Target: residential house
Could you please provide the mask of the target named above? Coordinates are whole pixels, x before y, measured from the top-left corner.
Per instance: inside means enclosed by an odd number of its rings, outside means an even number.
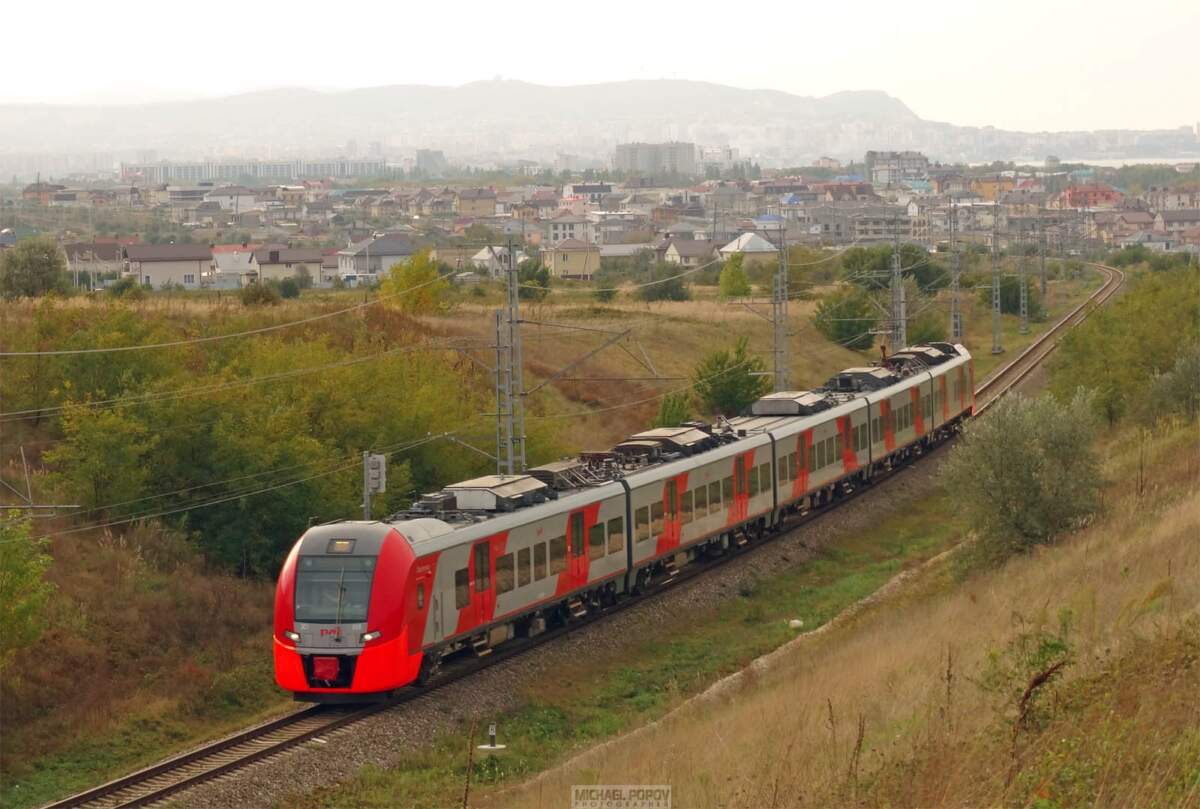
[[[457,212],[459,216],[476,218],[481,217],[491,217],[497,214],[497,196],[495,190],[491,188],[471,188],[461,190],[457,197]]]
[[[1200,225],[1200,208],[1177,209],[1160,211],[1155,215],[1154,231],[1174,236],[1178,236],[1187,231]]]
[[[1061,209],[1068,208],[1076,209],[1113,208],[1118,207],[1124,202],[1124,194],[1112,186],[1102,183],[1088,183],[1069,186],[1060,193],[1054,201],[1054,206]]]
[[[747,267],[767,262],[776,259],[778,255],[778,248],[756,233],[750,232],[742,234],[719,250],[720,258],[727,259],[738,254],[743,255],[743,264]]]
[[[489,245],[477,251],[471,258],[471,264],[478,273],[494,278],[498,278],[504,275],[514,263],[518,265],[528,257],[521,250],[514,250],[512,258],[510,259],[508,248],[504,246],[493,246]]]
[[[542,260],[552,276],[569,279],[589,280],[601,267],[601,251],[595,244],[568,237],[541,252]]]
[[[569,239],[589,242],[593,242],[592,233],[592,223],[586,217],[567,213],[562,213],[544,222],[543,228],[549,243],[556,244],[561,241]]]
[[[436,247],[431,250],[431,259],[452,269],[456,273],[473,271],[472,259],[480,250],[475,247],[452,247]]]
[[[290,279],[306,273],[311,282],[318,280],[323,259],[321,248],[262,248],[252,252],[250,260],[251,270],[259,281]]]
[[[204,197],[205,201],[216,202],[222,209],[236,213],[254,209],[257,205],[256,192],[252,189],[242,186],[231,185],[217,188],[207,192]]]
[[[562,197],[565,199],[572,197],[577,197],[590,204],[597,205],[601,204],[605,196],[613,194],[613,184],[605,182],[583,182],[579,183],[564,185]]]
[[[1194,208],[1200,208],[1200,188],[1187,189],[1163,187],[1152,187],[1139,197],[1154,211]]]
[[[74,276],[86,272],[94,287],[97,278],[102,275],[118,276],[124,268],[120,243],[111,242],[90,242],[65,244],[63,247],[67,260],[69,272]]]
[[[670,239],[663,250],[661,260],[686,267],[694,267],[703,265],[713,260],[716,255],[715,244],[709,240],[681,239]]]
[[[360,279],[364,277],[371,282],[387,271],[395,264],[407,261],[416,251],[412,241],[405,236],[396,234],[386,234],[376,237],[371,237],[352,244],[338,252],[338,274],[343,280]]]
[[[210,271],[212,263],[212,251],[207,245],[174,244],[138,244],[125,246],[122,252],[125,264],[125,275],[136,278],[140,283],[156,288],[178,286],[188,289],[199,289],[203,276]]]
[[[994,202],[1001,198],[1004,194],[1014,189],[1016,182],[1015,177],[998,174],[971,179],[970,191],[988,202]]]
[[[27,202],[34,202],[45,205],[50,204],[54,194],[65,190],[66,186],[45,182],[37,182],[25,186],[22,191],[22,199]]]

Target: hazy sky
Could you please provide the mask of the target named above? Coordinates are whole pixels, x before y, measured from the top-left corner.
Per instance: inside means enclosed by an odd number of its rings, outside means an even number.
[[[230,93],[281,86],[340,88],[406,83],[452,85],[499,76],[558,86],[633,78],[681,78],[818,95],[849,89],[878,89],[896,95],[924,119],[1025,130],[1171,127],[1200,122],[1200,0],[951,0],[909,3],[877,0],[795,0],[747,3],[575,2],[469,2],[210,0],[200,3],[122,0],[105,3],[46,0],[6,4],[0,101],[139,101]]]

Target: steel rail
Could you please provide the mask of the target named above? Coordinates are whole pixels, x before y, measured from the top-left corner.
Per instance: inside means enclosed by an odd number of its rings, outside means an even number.
[[[870,484],[788,521],[784,528],[741,547],[731,546],[727,553],[691,566],[644,592],[529,639],[518,641],[483,658],[463,660],[450,666],[427,686],[407,688],[389,700],[363,706],[317,705],[265,722],[91,789],[46,805],[43,809],[73,809],[77,807],[124,809],[154,804],[176,794],[382,712],[402,706],[491,665],[513,657],[647,599],[670,587],[675,587],[718,566],[767,545],[768,541],[820,518],[882,484],[909,465],[905,463],[874,477]],[[1058,334],[1086,318],[1093,308],[1106,302],[1122,285],[1126,276],[1118,268],[1092,265],[1106,275],[1105,283],[1013,359],[992,373],[976,390],[976,398],[989,391],[989,398],[974,411],[978,416],[1021,381],[1056,348]],[[930,449],[936,449],[953,439],[947,437]]]

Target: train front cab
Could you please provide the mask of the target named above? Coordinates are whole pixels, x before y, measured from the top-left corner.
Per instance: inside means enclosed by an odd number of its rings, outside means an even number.
[[[419,642],[410,649],[410,627],[405,618],[408,594],[413,591],[414,553],[406,539],[384,523],[346,522],[309,529],[293,548],[283,566],[276,589],[273,648],[275,675],[278,686],[293,693],[297,700],[343,702],[380,698],[416,680],[422,658]]]

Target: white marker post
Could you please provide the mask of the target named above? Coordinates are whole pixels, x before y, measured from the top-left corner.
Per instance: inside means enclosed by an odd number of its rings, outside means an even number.
[[[480,745],[476,748],[480,751],[490,756],[498,754],[507,748],[505,745],[496,743],[497,731],[497,727],[495,723],[489,724],[488,731],[489,744]]]

